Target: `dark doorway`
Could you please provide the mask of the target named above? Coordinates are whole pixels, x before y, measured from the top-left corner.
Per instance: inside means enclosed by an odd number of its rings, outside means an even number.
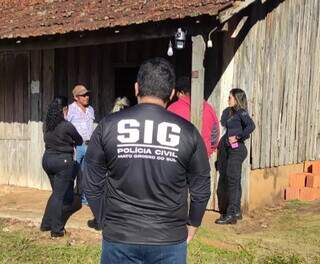
[[[139,68],[137,67],[122,67],[120,68],[115,68],[115,94],[116,98],[125,96],[129,99],[130,103],[131,106],[135,105],[137,102],[134,91],[134,85],[136,81]]]

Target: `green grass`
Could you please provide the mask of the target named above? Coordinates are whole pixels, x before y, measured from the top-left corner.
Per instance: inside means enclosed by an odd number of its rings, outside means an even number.
[[[81,245],[77,246],[72,246],[65,242],[62,244],[49,244],[42,241],[38,241],[35,239],[37,231],[31,234],[30,231],[4,231],[5,222],[0,220],[0,263],[12,264],[17,263],[30,263],[34,264],[51,263],[89,263],[98,263],[100,255],[100,247],[96,246]]]
[[[98,263],[100,252],[100,248],[97,246],[79,246],[57,245],[42,245],[25,237],[25,235],[18,232],[11,232],[9,233],[0,231],[0,263],[71,263]]]

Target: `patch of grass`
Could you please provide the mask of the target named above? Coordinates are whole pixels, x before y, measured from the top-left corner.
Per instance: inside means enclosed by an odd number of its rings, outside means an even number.
[[[188,247],[188,264],[195,264],[316,264],[320,264],[320,214],[314,210],[318,208],[311,204],[298,201],[291,201],[283,209],[273,213],[269,220],[262,217],[251,220],[245,220],[237,226],[213,227],[209,225],[200,228],[195,238]],[[43,263],[48,264],[53,263],[82,264],[99,263],[101,249],[99,244],[93,245],[68,245],[66,240],[62,240],[52,243],[47,243],[30,228],[17,231],[10,231],[6,227],[8,223],[0,219],[0,263],[33,263],[38,264]],[[259,227],[259,221],[267,220],[267,227]],[[250,228],[251,223],[254,228]]]
[[[286,203],[286,204],[284,208],[287,209],[299,209],[303,207],[307,207],[309,204],[308,202],[297,200],[291,200],[287,202]]]
[[[6,232],[0,231],[0,263],[33,263],[37,264],[44,263],[68,263],[72,264],[81,263],[98,263],[100,255],[100,247],[96,246],[79,246],[57,245],[43,245],[39,244],[34,241],[27,238],[19,232]]]
[[[276,255],[272,256],[268,256],[266,257],[261,259],[259,263],[264,264],[301,264],[306,263],[303,259],[295,255],[287,256],[279,255]]]
[[[222,249],[207,245],[203,243],[196,238],[190,245],[188,249],[189,257],[189,263],[196,264],[209,264],[214,263],[223,264],[232,263],[236,264],[237,263],[246,264],[253,263],[254,258],[255,257],[248,252],[244,250],[234,251]]]

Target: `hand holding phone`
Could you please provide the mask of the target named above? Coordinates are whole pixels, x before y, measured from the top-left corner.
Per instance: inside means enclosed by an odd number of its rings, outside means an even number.
[[[231,146],[231,148],[233,148],[234,149],[239,147],[238,140],[237,142],[237,137],[236,136],[233,136],[229,137],[229,142]]]

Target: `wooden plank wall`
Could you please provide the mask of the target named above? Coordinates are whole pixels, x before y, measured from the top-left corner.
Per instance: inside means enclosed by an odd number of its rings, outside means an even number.
[[[320,27],[319,23],[320,17],[320,0],[302,0],[298,1],[292,0],[279,1],[271,0],[262,5],[258,4],[249,9],[249,21],[237,40],[233,64],[234,69],[232,86],[242,88],[247,92],[249,100],[249,110],[253,117],[256,124],[256,129],[252,137],[252,169],[264,168],[297,163],[307,160],[319,159],[320,155],[319,139],[320,125],[319,111],[320,97]]]
[[[28,117],[29,100],[28,91],[28,69],[29,55],[26,53],[19,53],[15,54],[11,53],[1,53],[0,56],[0,139],[0,184],[10,184],[15,183],[21,185],[26,185],[27,183],[29,172],[28,167],[29,161],[30,133],[29,134]]]
[[[91,102],[96,112],[96,121],[98,121],[112,109],[115,95],[115,68],[120,67],[137,67],[147,58],[158,56],[165,56],[167,51],[168,39],[156,39],[154,40],[83,47],[43,50],[36,50],[17,53],[11,52],[0,52],[0,150],[0,184],[8,184],[45,189],[50,189],[49,181],[41,166],[41,160],[44,149],[43,135],[42,128],[48,107],[54,96],[59,95],[67,96],[72,101],[71,91],[75,84],[80,83],[84,84],[92,91]],[[191,50],[181,51],[178,56],[170,59],[173,64],[177,63],[177,57],[183,59],[183,65],[179,67],[178,71],[180,75],[190,72],[191,66]],[[187,59],[186,53],[190,55]]]
[[[95,110],[96,116],[96,121],[98,121],[104,116],[109,113],[113,105],[115,97],[115,68],[137,68],[145,60],[151,57],[160,56],[165,57],[166,55],[169,40],[165,39],[156,39],[151,40],[111,44],[60,49],[55,49],[55,94],[67,96],[70,102],[73,102],[72,91],[73,87],[77,84],[82,84],[92,91],[90,103]],[[186,72],[190,73],[191,67],[191,53],[187,56],[180,52],[175,56],[170,58],[172,63],[176,64],[176,57],[180,56],[185,65],[176,67],[180,75],[185,74]],[[130,84],[133,92],[134,84]]]
[[[45,174],[41,168],[41,157],[44,149],[42,129],[42,119],[49,103],[53,99],[54,83],[54,50],[46,50],[42,51],[25,52],[21,53],[5,52],[0,53],[0,77],[3,81],[0,85],[0,148],[3,150],[0,154],[0,184],[9,184],[47,189],[49,188],[49,182]]]

